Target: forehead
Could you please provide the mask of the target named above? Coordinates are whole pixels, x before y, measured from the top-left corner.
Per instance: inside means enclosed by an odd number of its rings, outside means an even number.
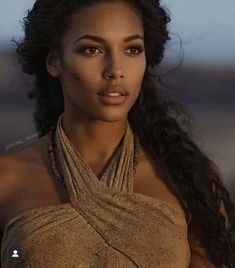
[[[141,16],[135,8],[128,3],[124,1],[114,1],[116,2],[108,3],[104,2],[88,7],[86,7],[73,14],[71,18],[70,25],[67,31],[64,35],[63,40],[67,40],[76,39],[81,35],[90,34],[95,34],[103,37],[109,39],[110,35],[114,39],[116,38],[117,40],[121,39],[126,36],[133,34],[144,34],[143,25],[142,21]]]

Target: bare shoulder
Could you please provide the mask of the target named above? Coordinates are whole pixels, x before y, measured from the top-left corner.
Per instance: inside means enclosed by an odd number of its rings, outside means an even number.
[[[0,180],[1,188],[10,183],[14,183],[16,184],[22,182],[22,178],[29,172],[33,169],[37,168],[41,168],[44,160],[45,162],[46,140],[47,136],[43,136],[43,137],[39,139],[33,143],[25,146],[25,147],[17,149],[16,151],[11,151],[7,153],[0,155]]]
[[[1,214],[6,214],[8,210],[8,205],[16,203],[16,207],[20,204],[21,200],[24,201],[23,196],[27,197],[27,190],[32,184],[32,174],[35,178],[37,174],[42,174],[46,168],[44,164],[45,159],[46,141],[46,136],[42,137],[33,143],[17,150],[0,155],[0,219],[5,217]],[[2,225],[1,221],[0,225]]]

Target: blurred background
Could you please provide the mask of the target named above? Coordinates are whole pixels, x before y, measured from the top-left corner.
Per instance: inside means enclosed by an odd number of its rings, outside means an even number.
[[[161,2],[169,12],[172,20],[169,26],[172,40],[168,44],[165,57],[160,69],[164,73],[178,65],[180,61],[180,55],[185,55],[181,67],[174,72],[165,76],[163,82],[167,85],[169,93],[186,107],[192,114],[195,124],[193,137],[203,151],[217,163],[224,177],[225,184],[235,200],[235,95],[234,87],[235,83],[235,4],[234,0],[228,0],[224,2],[216,0],[199,0],[195,1],[183,0],[165,0]],[[33,104],[27,97],[27,93],[32,86],[31,77],[23,74],[15,56],[14,43],[10,41],[13,37],[17,40],[23,36],[23,29],[20,22],[32,6],[35,0],[10,0],[6,1],[0,0],[0,109],[0,153],[5,153],[23,146],[37,139],[38,134],[35,130],[33,122]]]

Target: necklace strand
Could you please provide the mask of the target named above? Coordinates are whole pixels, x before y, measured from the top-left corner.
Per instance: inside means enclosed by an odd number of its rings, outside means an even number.
[[[62,184],[64,188],[66,188],[66,184],[64,179],[62,175],[60,173],[58,169],[55,157],[55,148],[54,137],[56,129],[55,126],[52,126],[49,131],[48,137],[48,141],[47,145],[49,162],[51,168],[57,180]],[[136,134],[134,134],[134,155],[133,172],[133,176],[136,172],[137,166],[138,166],[139,160],[140,154],[139,156],[140,149],[140,145],[139,140]]]

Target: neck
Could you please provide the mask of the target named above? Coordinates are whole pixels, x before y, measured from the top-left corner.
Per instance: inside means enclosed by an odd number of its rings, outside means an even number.
[[[86,121],[75,118],[65,113],[63,117],[62,124],[64,130],[67,136],[77,151],[82,155],[86,162],[92,167],[97,170],[101,169],[106,162],[110,159],[116,147],[117,147],[126,131],[127,123],[128,123],[126,119],[121,121],[111,122],[107,122],[95,120],[88,120]]]

